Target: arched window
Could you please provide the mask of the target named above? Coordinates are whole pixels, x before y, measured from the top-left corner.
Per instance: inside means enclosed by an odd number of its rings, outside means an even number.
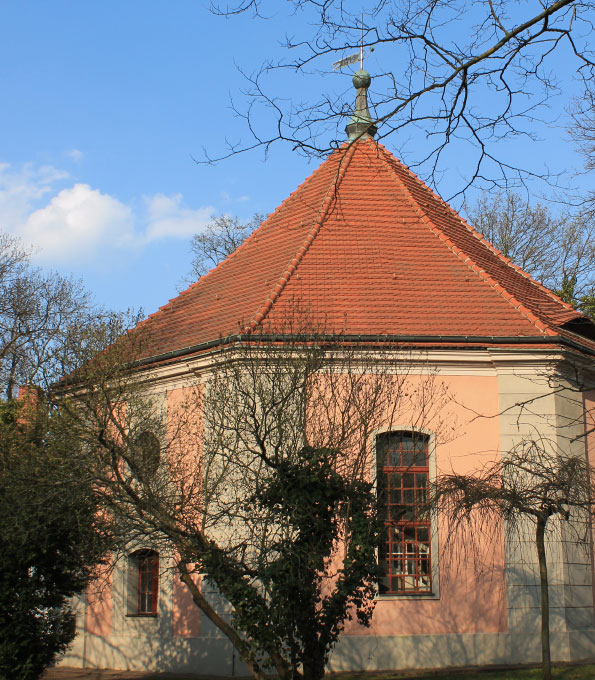
[[[148,430],[143,430],[134,439],[135,456],[134,454],[134,465],[137,469],[136,470],[137,475],[141,478],[149,478],[157,472],[160,463],[161,445],[158,437],[152,432]]]
[[[128,591],[128,616],[157,616],[157,611],[159,584],[159,555],[156,551],[149,549],[136,550],[129,556]]]
[[[429,471],[429,437],[421,433],[409,431],[396,431],[378,435],[376,441],[378,507],[383,523],[382,539],[379,548],[379,561],[382,573],[379,584],[379,594],[426,594],[432,592],[431,549],[431,530],[429,518],[420,518],[419,508],[427,500]]]

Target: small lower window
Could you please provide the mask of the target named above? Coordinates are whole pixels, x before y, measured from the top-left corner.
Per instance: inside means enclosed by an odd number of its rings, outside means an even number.
[[[128,615],[137,616],[155,616],[157,611],[159,584],[159,555],[156,551],[148,549],[134,551],[130,556],[129,561],[128,592]]]
[[[379,584],[379,594],[423,594],[432,592],[431,549],[431,530],[429,518],[420,519],[419,508],[427,499],[429,470],[428,450],[429,436],[415,432],[399,431],[380,434],[377,438],[377,487],[379,512],[383,523],[382,539],[379,548],[379,562],[382,574]]]

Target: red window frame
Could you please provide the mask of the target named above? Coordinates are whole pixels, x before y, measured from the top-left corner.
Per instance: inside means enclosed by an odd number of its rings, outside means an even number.
[[[159,556],[157,552],[152,550],[139,551],[136,555],[138,574],[138,583],[137,587],[138,601],[137,614],[140,616],[153,616],[157,614],[158,593],[159,585]]]
[[[383,532],[379,550],[379,563],[381,570],[378,593],[389,595],[408,594],[432,594],[431,541],[431,527],[429,518],[420,519],[419,507],[427,498],[429,478],[429,437],[421,433],[406,431],[382,433],[376,437],[378,510],[383,523]]]

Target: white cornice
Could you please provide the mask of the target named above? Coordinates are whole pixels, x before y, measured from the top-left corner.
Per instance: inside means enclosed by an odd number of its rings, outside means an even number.
[[[545,367],[565,360],[580,361],[581,367],[586,368],[594,365],[583,357],[577,357],[576,353],[566,350],[554,350],[546,351],[535,348],[497,348],[458,350],[446,348],[425,351],[387,348],[388,349],[360,350],[362,365],[375,361],[385,369],[393,369],[396,373],[407,372],[414,374],[425,374],[432,372],[443,375],[460,375],[493,376],[503,372],[517,372],[526,369],[532,372],[537,367]],[[153,383],[158,391],[178,388],[195,384],[211,370],[215,360],[227,355],[233,359],[234,347],[221,348],[169,364],[150,368],[141,378],[142,383]],[[399,364],[406,366],[406,370],[399,371]],[[335,356],[340,361],[340,354]]]

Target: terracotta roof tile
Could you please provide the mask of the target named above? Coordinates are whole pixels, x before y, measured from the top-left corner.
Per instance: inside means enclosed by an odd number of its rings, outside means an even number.
[[[260,326],[278,329],[298,306],[329,332],[344,332],[352,335],[542,337],[560,335],[559,326],[582,316],[502,256],[499,252],[380,144],[369,139],[344,145],[324,162],[231,256],[141,324],[149,333],[148,355],[153,356],[194,346],[242,331],[249,332]]]

